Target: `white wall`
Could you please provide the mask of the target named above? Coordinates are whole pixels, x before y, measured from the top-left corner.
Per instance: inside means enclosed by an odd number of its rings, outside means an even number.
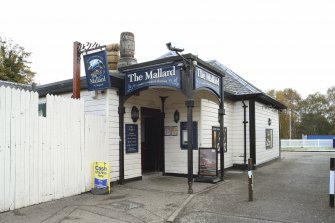
[[[201,95],[202,99],[201,100],[201,133],[199,136],[201,139],[202,144],[200,145],[203,147],[212,147],[212,126],[220,127],[220,123],[218,121],[218,115],[219,103],[217,99],[213,95],[206,92],[202,92]],[[227,151],[224,155],[224,168],[232,167],[233,163],[233,133],[232,128],[233,104],[229,101],[225,101],[224,106],[225,112],[224,121],[224,125],[227,129]],[[218,157],[218,169],[220,169],[220,154]]]
[[[108,114],[106,118],[108,125],[108,130],[109,128],[108,135],[108,161],[110,164],[111,176],[110,174],[111,180],[111,181],[115,181],[119,180],[119,116],[118,112],[119,102],[119,98],[117,94],[118,89],[114,88],[112,88],[107,90],[106,96],[107,100],[107,114]],[[99,103],[103,105],[103,102]]]
[[[108,134],[108,154],[105,155],[107,156],[99,160],[109,162],[111,171],[110,175],[111,181],[117,181],[119,178],[119,118],[118,112],[119,100],[116,87],[102,91],[100,90],[96,92],[96,91],[81,90],[80,95],[80,99],[84,101],[84,111],[86,115],[91,115],[106,116],[106,123],[108,123],[107,136]],[[71,98],[73,92],[69,92],[58,95],[63,97]],[[39,103],[46,103],[46,97],[41,97],[43,98],[39,98]]]
[[[244,164],[244,123],[243,125],[244,117],[244,110],[242,101],[238,101],[234,103],[233,110],[233,114],[231,118],[232,126],[233,126],[231,131],[232,137],[233,143],[232,141],[233,153],[233,163],[236,164]],[[247,160],[250,155],[249,129],[249,101],[244,101],[245,105],[248,106],[246,109],[246,121],[248,122],[246,125],[246,158]]]
[[[91,189],[91,171],[92,159],[101,160],[107,154],[105,118],[100,116],[90,117],[84,116],[84,105],[83,100],[70,99],[57,96],[47,96],[47,112],[46,117],[38,117],[38,93],[0,87],[0,207],[0,212],[19,208],[81,193]]]
[[[258,165],[279,157],[279,111],[275,109],[269,108],[265,105],[255,101],[255,114],[256,136],[256,164]],[[273,129],[273,148],[269,149],[266,149],[265,139],[266,129]],[[269,117],[271,120],[271,126],[268,125],[268,121]]]
[[[106,110],[107,102],[106,98],[107,94],[105,90],[102,94],[100,90],[96,95],[95,91],[91,91],[83,90],[79,93],[81,94],[81,99],[84,100],[85,104],[84,111],[85,109],[85,114],[93,115],[106,116]],[[72,92],[68,93],[58,94],[60,96],[64,97],[71,98],[72,94]],[[41,97],[43,98],[39,98],[39,103],[45,103],[46,99],[46,97]]]
[[[173,91],[168,94],[169,97],[166,99],[165,108],[165,126],[177,126],[178,130],[178,136],[165,136],[165,172],[168,173],[187,174],[188,163],[187,158],[187,149],[181,149],[180,144],[180,122],[187,122],[187,111],[185,103],[186,98],[181,92]],[[193,116],[193,121],[198,122],[198,146],[202,145],[201,135],[200,110],[200,99],[196,96],[194,101]],[[196,174],[198,173],[198,150],[193,150],[193,173]],[[179,110],[180,118],[178,123],[174,123],[174,117],[173,117],[175,110]]]
[[[124,124],[137,124],[138,126],[138,153],[124,153],[124,179],[129,179],[142,176],[141,152],[141,140],[142,142],[141,135],[141,112],[139,118],[136,123],[131,119],[131,110],[134,105],[140,110],[141,107],[146,107],[156,109],[161,109],[161,101],[159,97],[163,94],[156,90],[153,89],[149,90],[141,91],[139,96],[134,95],[129,98],[124,105],[125,107]],[[125,144],[124,147],[125,149]]]

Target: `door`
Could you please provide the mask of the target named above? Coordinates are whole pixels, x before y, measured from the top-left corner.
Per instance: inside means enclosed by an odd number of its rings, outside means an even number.
[[[161,114],[160,110],[156,109],[145,108],[141,108],[142,124],[142,130],[144,134],[141,136],[143,137],[141,145],[142,157],[142,172],[157,171],[163,171],[164,163],[163,135]]]

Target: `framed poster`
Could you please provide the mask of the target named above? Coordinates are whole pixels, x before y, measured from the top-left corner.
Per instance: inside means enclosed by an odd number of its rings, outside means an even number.
[[[171,134],[171,126],[165,126],[164,129],[164,135],[167,136],[171,136],[172,132]]]
[[[125,127],[125,145],[126,153],[134,153],[138,152],[138,125],[136,124],[126,124]]]
[[[177,136],[178,134],[178,126],[165,126],[164,129],[165,136]]]
[[[199,148],[199,176],[209,176],[213,177],[218,176],[218,154],[216,149],[210,148]]]
[[[272,149],[273,147],[273,129],[266,129],[266,137],[265,141],[266,145],[266,149]]]
[[[181,149],[187,149],[188,145],[188,135],[187,126],[187,122],[180,122],[180,145]],[[193,122],[192,129],[193,127],[193,137],[192,148],[194,149],[198,149],[198,135],[197,122]]]
[[[215,148],[219,153],[220,151],[220,127],[212,126],[212,148]],[[227,127],[224,127],[224,140],[223,144],[224,152],[227,152]]]
[[[171,135],[174,136],[178,136],[178,126],[171,126]]]

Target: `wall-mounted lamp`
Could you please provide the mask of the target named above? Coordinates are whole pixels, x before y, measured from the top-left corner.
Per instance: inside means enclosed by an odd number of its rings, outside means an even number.
[[[175,110],[174,115],[174,120],[177,124],[178,123],[180,116],[179,111],[177,110]]]
[[[269,127],[271,124],[271,120],[272,119],[268,118],[268,123]]]
[[[137,121],[139,117],[139,109],[135,106],[133,106],[131,112],[131,117],[133,121],[133,122],[137,122]]]

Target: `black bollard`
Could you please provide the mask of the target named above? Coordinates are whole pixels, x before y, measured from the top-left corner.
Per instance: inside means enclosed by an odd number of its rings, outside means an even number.
[[[249,197],[249,201],[253,201],[253,170],[252,172],[253,166],[253,162],[252,158],[249,158],[248,161],[248,185]]]
[[[334,183],[335,179],[334,175],[335,165],[335,158],[330,158],[330,175],[329,192],[329,206],[333,208],[334,208]]]

